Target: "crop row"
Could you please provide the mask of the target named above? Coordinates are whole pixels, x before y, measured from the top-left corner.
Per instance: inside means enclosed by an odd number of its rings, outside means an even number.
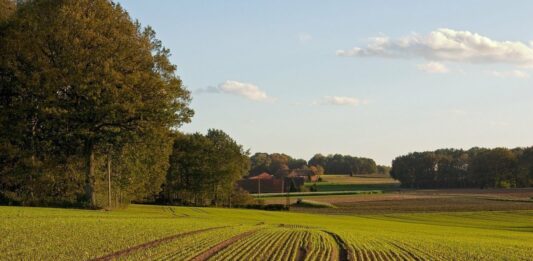
[[[334,241],[329,235],[321,231],[310,229],[294,229],[274,227],[262,229],[250,236],[236,243],[221,251],[211,258],[211,260],[330,260],[331,256],[334,252]]]
[[[370,215],[362,216],[329,216],[282,212],[271,212],[235,209],[168,207],[132,205],[128,209],[104,212],[98,211],[11,207],[0,207],[0,260],[86,260],[172,236],[213,227],[229,227],[175,238],[151,248],[140,249],[123,258],[141,260],[187,260],[230,238],[251,231],[257,231],[241,238],[215,253],[211,260],[330,260],[338,255],[342,257],[347,251],[352,260],[530,260],[533,255],[533,211],[409,214]],[[338,235],[339,239],[322,231],[329,231]]]
[[[137,252],[124,258],[128,260],[152,260],[156,261],[171,260],[183,261],[188,260],[212,247],[217,244],[225,240],[245,232],[251,229],[251,226],[231,226],[233,227],[222,228],[196,234],[185,236],[166,244],[162,244],[156,247]]]

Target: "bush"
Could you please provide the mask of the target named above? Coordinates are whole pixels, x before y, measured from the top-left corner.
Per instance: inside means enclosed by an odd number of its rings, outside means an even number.
[[[283,204],[269,204],[265,205],[255,204],[248,204],[250,205],[237,206],[241,208],[252,209],[264,210],[273,211],[281,211],[288,210],[287,206]]]

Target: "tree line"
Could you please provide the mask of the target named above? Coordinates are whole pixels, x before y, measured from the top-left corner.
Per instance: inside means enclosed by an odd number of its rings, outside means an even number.
[[[211,129],[206,136],[198,133],[183,135],[178,135],[174,141],[173,149],[169,159],[170,165],[159,201],[173,204],[192,205],[222,205],[243,204],[244,193],[235,187],[235,183],[244,176],[248,174],[250,167],[249,153],[228,135],[222,131]]]
[[[334,154],[326,156],[319,154],[315,154],[309,161],[309,165],[314,166],[323,166],[325,174],[346,174],[350,175],[361,174],[368,174],[377,173],[377,166],[374,160],[369,158],[357,157],[352,156],[348,155]],[[383,172],[387,171],[383,168],[382,168]]]
[[[371,159],[346,155],[334,154],[326,156],[319,154],[314,155],[309,161],[302,159],[297,159],[282,153],[274,153],[270,154],[266,153],[255,153],[251,158],[251,166],[250,175],[254,176],[259,174],[265,172],[275,175],[281,170],[306,169],[312,170],[316,175],[327,174],[347,174],[351,175],[360,174],[368,174],[377,173],[388,174],[389,167],[376,165],[375,161]]]
[[[468,150],[448,149],[442,149],[434,151],[410,153],[396,158],[392,163],[391,176],[400,181],[403,187],[412,188],[505,188],[528,187],[533,186],[533,147],[509,149],[505,148],[497,148],[491,149],[474,147]]]

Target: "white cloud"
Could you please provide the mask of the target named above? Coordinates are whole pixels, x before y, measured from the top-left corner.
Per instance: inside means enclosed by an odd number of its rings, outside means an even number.
[[[196,92],[223,93],[240,96],[248,99],[254,101],[271,101],[274,99],[269,96],[257,86],[253,84],[249,83],[244,83],[236,81],[231,80],[227,80],[216,87],[210,86],[204,89],[200,89]]]
[[[418,65],[418,69],[419,69],[427,73],[436,74],[440,74],[447,73],[450,71],[449,70],[444,64],[436,62],[428,62],[430,63],[422,64]]]
[[[385,36],[372,38],[366,47],[355,47],[349,50],[341,50],[337,51],[337,56],[368,57],[404,58],[421,57],[433,61],[449,61],[475,63],[503,63],[527,66],[533,65],[533,42],[528,43],[516,41],[497,41],[473,32],[465,31],[459,31],[444,28],[433,31],[426,35],[413,34],[397,39],[391,39]]]
[[[367,104],[368,102],[365,100],[362,101],[354,97],[336,96],[325,96],[319,101],[314,103],[314,104],[319,105],[328,105],[349,106],[355,106]]]
[[[495,71],[489,72],[494,76],[500,78],[517,78],[524,79],[529,78],[530,75],[527,73],[523,71],[519,70],[514,70],[510,71]]]
[[[301,33],[298,33],[297,37],[299,42],[303,44],[310,42],[313,38],[312,37],[310,34],[303,32],[299,32]]]

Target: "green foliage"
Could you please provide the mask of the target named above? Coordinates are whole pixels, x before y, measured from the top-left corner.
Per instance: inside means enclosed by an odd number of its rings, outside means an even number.
[[[38,202],[45,198],[60,201],[64,198],[74,202],[86,201],[90,206],[96,206],[97,194],[103,190],[97,187],[105,157],[115,155],[117,171],[121,172],[120,179],[127,180],[131,186],[124,190],[141,192],[135,197],[142,197],[149,193],[156,193],[164,177],[161,170],[165,165],[168,149],[159,150],[155,156],[148,151],[157,147],[154,143],[163,142],[172,130],[189,120],[193,112],[187,107],[191,97],[175,73],[176,67],[169,62],[169,50],[164,48],[151,28],[143,28],[131,19],[125,10],[119,5],[107,0],[40,0],[21,3],[16,11],[0,28],[0,94],[0,122],[3,127],[0,131],[0,160],[6,163],[0,166],[2,193],[4,200],[21,203]],[[54,188],[64,181],[72,188]],[[139,178],[140,171],[150,171],[146,178]],[[80,180],[79,173],[85,173]],[[53,188],[49,192],[45,186]],[[38,189],[43,195],[37,195]]]
[[[174,142],[173,152],[170,157],[170,167],[168,172],[163,196],[168,200],[175,203],[200,205],[217,204],[221,203],[226,205],[230,205],[234,193],[236,193],[235,186],[236,181],[240,179],[248,173],[250,166],[247,152],[229,136],[220,130],[209,130],[206,136],[198,133],[187,135],[181,135],[176,138]]]
[[[526,187],[533,185],[531,178],[531,174],[533,170],[531,153],[532,148],[510,150],[505,148],[486,149],[480,148],[473,148],[467,151],[448,149],[443,149],[432,152],[417,152],[398,157],[393,162],[391,176],[400,181],[404,187],[423,188],[443,188],[466,187],[495,188]]]
[[[377,169],[376,173],[379,174],[389,175],[390,173],[390,171],[391,167],[382,165],[377,165],[377,166],[376,170]]]
[[[0,26],[8,20],[16,10],[16,5],[15,1],[11,0],[0,0]]]
[[[357,174],[371,174],[377,172],[377,167],[374,160],[370,159],[337,154],[325,156],[321,154],[316,154],[307,162],[302,159],[295,159],[286,154],[278,153],[269,154],[267,153],[255,153],[251,158],[251,168],[250,175],[253,176],[266,172],[274,175],[286,173],[288,172],[283,170],[304,169],[311,169],[316,175],[329,174],[348,174],[352,175]]]
[[[325,156],[321,154],[315,154],[309,161],[309,166],[323,166],[325,174],[347,174],[351,175],[360,174],[371,174],[377,172],[377,167],[375,161],[371,159],[367,158],[355,157],[347,155],[343,155],[337,154]]]

